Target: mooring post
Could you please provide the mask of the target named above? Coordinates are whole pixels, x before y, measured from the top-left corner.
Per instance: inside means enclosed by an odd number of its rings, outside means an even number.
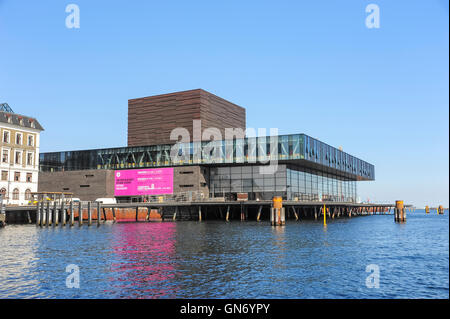
[[[326,228],[327,225],[326,222],[326,207],[324,203],[323,208],[323,212],[324,212],[323,216],[324,214],[323,224]]]
[[[240,217],[241,221],[245,220],[244,213],[244,207],[242,202],[241,201],[240,210]]]
[[[444,209],[442,205],[439,205],[438,210],[438,214],[444,214]]]
[[[106,223],[107,219],[106,208],[104,207],[102,207],[102,210],[104,219],[104,223]]]
[[[201,221],[202,221],[202,212],[200,204],[198,207],[198,220]]]
[[[262,209],[263,206],[261,204],[258,209],[257,218],[256,220],[259,221],[260,221],[260,220]]]
[[[52,221],[54,226],[58,226],[58,222],[59,218],[58,217],[58,212],[57,203],[55,200],[53,207],[53,214]]]
[[[406,214],[403,201],[401,200],[397,200],[396,202],[395,215],[394,220],[397,222],[405,222],[406,220]]]
[[[229,220],[230,209],[230,205],[228,205],[227,207],[226,218],[227,223]]]
[[[51,217],[50,214],[50,202],[47,202],[46,212],[45,217],[46,226],[49,226],[49,221]]]
[[[62,201],[61,206],[61,220],[62,218],[61,222],[62,226],[65,226],[66,224],[66,211],[64,201]]]
[[[73,201],[71,201],[70,204],[70,225],[71,227],[74,226],[74,216]]]
[[[78,214],[79,226],[82,226],[83,222],[83,214],[82,203],[83,202],[79,201],[79,210]]]
[[[317,222],[318,217],[317,212],[317,208],[318,207],[314,206],[314,217]]]
[[[115,224],[116,220],[116,216],[115,209],[113,206],[112,209],[113,221]]]
[[[99,227],[101,222],[101,203],[99,200],[97,203],[97,227]]]
[[[223,215],[222,208],[221,206],[218,207],[219,211],[219,215],[221,220],[223,219]]]
[[[292,208],[295,218],[296,221],[300,220],[299,219],[297,212],[294,206],[290,207]]]
[[[271,221],[272,225],[277,226],[281,226],[285,224],[285,212],[284,208],[282,204],[282,197],[278,196],[277,196],[273,198],[272,202],[273,208],[272,212]]]
[[[137,205],[136,208],[136,213],[135,220],[137,223],[138,219],[139,208]]]
[[[91,203],[89,200],[88,204],[88,208],[87,206],[88,212],[88,226],[91,226],[92,224],[92,214],[91,207]]]
[[[150,221],[151,208],[148,206],[147,207],[146,221]],[[114,210],[113,211],[114,213]]]
[[[429,206],[425,206],[425,210],[426,214],[429,214]]]
[[[178,210],[178,206],[175,206],[175,210],[173,216],[173,221],[176,221],[177,214]]]
[[[41,205],[40,202],[37,202],[36,209],[36,226],[39,226],[40,224],[41,215],[40,208]]]

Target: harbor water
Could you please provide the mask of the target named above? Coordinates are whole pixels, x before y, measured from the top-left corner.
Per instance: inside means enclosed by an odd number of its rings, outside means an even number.
[[[267,221],[234,221],[109,223],[99,226],[49,227],[40,228],[33,225],[10,225],[0,230],[0,298],[346,298],[449,298],[449,223],[448,210],[444,216],[418,210],[408,214],[406,223],[395,223],[393,215],[378,215],[328,220],[326,229],[320,221],[288,221],[285,227],[271,227]],[[79,288],[67,284],[68,278],[74,278],[75,272],[79,275]],[[370,279],[378,274],[378,289]]]

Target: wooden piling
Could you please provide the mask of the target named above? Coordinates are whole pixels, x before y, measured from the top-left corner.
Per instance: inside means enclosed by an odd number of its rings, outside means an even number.
[[[54,226],[58,226],[58,220],[59,222],[58,213],[57,203],[58,202],[54,201],[53,210],[53,214],[52,221]]]
[[[97,204],[97,227],[99,227],[101,222],[101,202],[98,201]]]
[[[116,214],[114,206],[112,209],[113,219],[114,224],[116,221]],[[150,208],[147,209],[150,210]]]
[[[88,226],[91,226],[92,224],[92,214],[91,207],[91,203],[89,200],[88,204],[88,208],[87,206],[88,212]]]
[[[178,209],[178,206],[175,206],[175,210],[173,216],[173,221],[176,221]]]
[[[226,218],[227,223],[229,220],[230,209],[230,205],[228,205],[227,207]]]
[[[41,204],[42,203],[38,202],[36,208],[36,226],[40,226],[41,214]]]
[[[137,205],[136,208],[135,220],[137,223],[138,219],[139,208]]]
[[[75,222],[74,216],[74,212],[73,205],[74,207],[72,200],[70,203],[70,225],[71,227],[74,226],[74,220]]]
[[[45,224],[48,228],[49,225],[50,217],[50,202],[47,202],[46,208],[45,219]]]
[[[66,224],[66,211],[64,201],[62,201],[61,206],[61,222],[62,226],[65,226]]]
[[[83,222],[83,214],[82,203],[83,202],[79,201],[79,210],[78,214],[79,226],[82,226]]]
[[[202,221],[202,212],[200,204],[198,207],[198,221]]]
[[[258,209],[257,218],[257,219],[255,220],[260,221],[261,214],[263,206],[261,204]]]
[[[406,214],[403,201],[401,200],[397,200],[396,203],[396,205],[394,213],[394,218],[395,222],[405,222],[406,220]]]

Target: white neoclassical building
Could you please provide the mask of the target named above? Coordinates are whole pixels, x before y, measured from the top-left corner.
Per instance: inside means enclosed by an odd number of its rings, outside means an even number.
[[[7,103],[0,104],[0,105],[0,171],[0,194],[3,194],[4,201],[8,205],[24,205],[28,204],[32,192],[36,192],[38,185],[39,157],[40,132],[44,129],[35,118],[14,113]]]

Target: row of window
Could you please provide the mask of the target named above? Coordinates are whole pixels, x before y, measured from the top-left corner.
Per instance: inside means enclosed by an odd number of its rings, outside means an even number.
[[[4,170],[2,170],[1,173],[1,180],[4,181],[8,181],[8,171]],[[20,182],[21,180],[21,172],[14,172],[14,181],[16,182]],[[31,183],[33,181],[32,176],[34,174],[30,173],[26,173],[26,182],[30,182]]]
[[[12,192],[12,200],[20,200],[20,192],[18,188],[14,188]],[[27,200],[31,200],[32,196],[31,195],[31,190],[27,188],[24,194],[24,199]],[[2,188],[1,190],[0,188],[0,194],[4,195],[7,199],[8,196],[6,188]]]
[[[24,164],[23,163],[22,156],[23,151],[19,150],[15,150],[14,155],[14,163],[20,165]],[[2,163],[9,163],[10,161],[9,156],[10,158],[10,150],[8,149],[3,149],[2,154]],[[31,166],[35,165],[34,164],[34,153],[32,152],[27,152],[26,157],[26,165]]]
[[[4,130],[3,131],[3,140],[2,138],[3,143],[11,144],[10,137],[10,131]],[[17,132],[15,135],[15,144],[19,145],[23,145],[23,133],[21,133]],[[34,140],[34,135],[28,134],[27,143],[28,146],[34,146],[35,141]]]
[[[18,115],[16,118],[16,119],[21,126],[25,126],[24,118],[22,116]],[[11,114],[6,113],[5,115],[7,119],[7,122],[11,124],[13,123],[13,118],[12,120],[13,115]],[[28,118],[28,122],[29,122],[31,127],[34,128],[36,128],[35,120],[31,118]]]

